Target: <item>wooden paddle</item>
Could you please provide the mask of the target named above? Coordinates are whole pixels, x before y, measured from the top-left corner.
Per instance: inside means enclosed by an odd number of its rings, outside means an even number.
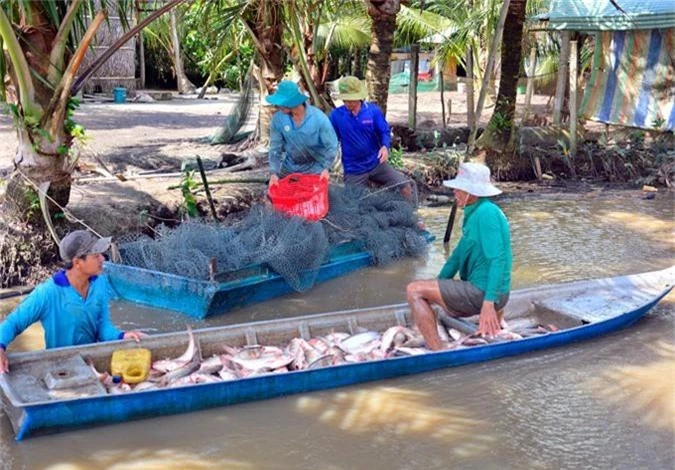
[[[453,203],[446,228],[445,234],[443,240],[443,244],[446,254],[449,250],[449,244],[456,214],[457,210],[457,200],[455,199]]]

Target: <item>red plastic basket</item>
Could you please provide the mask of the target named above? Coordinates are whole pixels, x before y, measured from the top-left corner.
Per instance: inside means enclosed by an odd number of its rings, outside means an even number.
[[[275,209],[290,215],[299,216],[314,221],[322,219],[327,213],[329,208],[328,197],[328,180],[322,180],[320,175],[293,173],[280,180],[277,185],[269,187],[269,196]]]

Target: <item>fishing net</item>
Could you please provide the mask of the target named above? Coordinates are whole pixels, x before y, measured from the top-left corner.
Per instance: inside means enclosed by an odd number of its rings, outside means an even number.
[[[118,238],[117,242],[122,264],[203,280],[237,279],[239,269],[242,278],[255,267],[269,269],[281,275],[294,290],[301,292],[313,287],[321,264],[338,253],[367,251],[376,265],[383,265],[405,257],[420,257],[426,253],[427,241],[418,228],[415,208],[396,191],[388,190],[369,191],[361,188],[332,185],[329,189],[329,214],[320,222],[310,222],[302,218],[285,216],[264,203],[256,205],[241,219],[233,223],[186,222],[175,228],[160,226],[154,238],[144,235],[129,235]],[[209,269],[211,259],[215,259],[216,273]]]

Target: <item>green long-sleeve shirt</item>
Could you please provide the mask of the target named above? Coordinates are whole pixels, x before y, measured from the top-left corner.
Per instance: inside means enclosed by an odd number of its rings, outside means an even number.
[[[485,293],[484,300],[489,301],[496,301],[503,295],[510,292],[510,287],[512,260],[510,237],[508,222],[504,214],[498,206],[488,199],[480,198],[474,203],[464,207],[463,232],[461,239],[439,274],[439,279],[452,279],[459,271],[460,279],[471,283]]]

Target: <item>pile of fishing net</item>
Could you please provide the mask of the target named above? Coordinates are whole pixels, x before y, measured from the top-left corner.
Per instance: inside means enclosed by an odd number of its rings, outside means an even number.
[[[403,199],[397,191],[369,191],[359,188],[331,185],[329,192],[330,209],[326,217],[318,222],[309,222],[302,218],[283,215],[266,204],[254,205],[245,217],[233,223],[185,222],[175,228],[159,227],[154,238],[144,235],[129,235],[119,238],[117,242],[122,264],[203,280],[210,279],[210,260],[215,257],[218,274],[229,273],[256,265],[265,265],[282,276],[295,291],[305,291],[313,286],[321,264],[350,242],[371,255],[376,265],[383,265],[405,257],[420,257],[426,253],[427,245],[426,239],[417,227],[417,217],[414,206]]]

